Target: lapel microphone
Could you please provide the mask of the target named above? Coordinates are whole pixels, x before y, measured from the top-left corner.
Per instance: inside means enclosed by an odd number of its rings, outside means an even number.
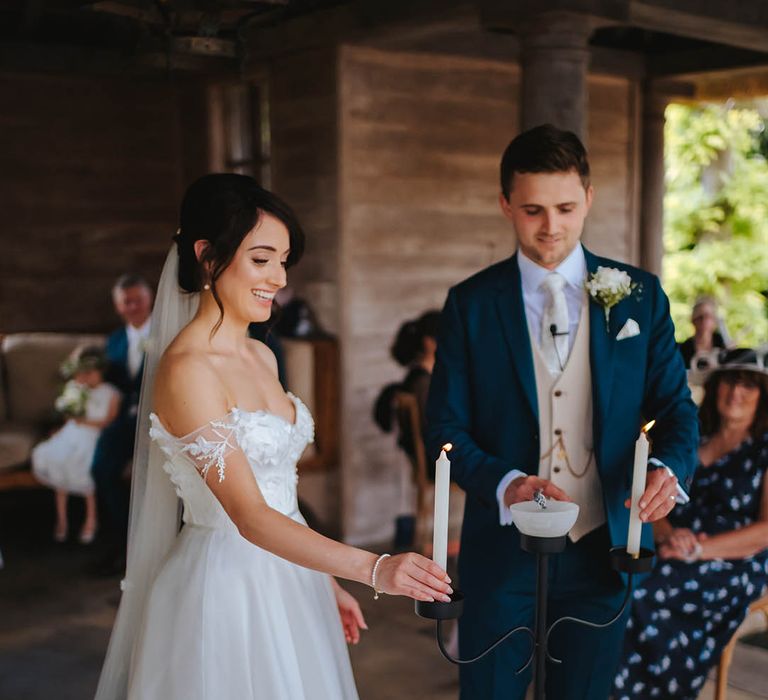
[[[553,343],[559,367],[561,372],[564,371],[564,366],[558,350],[556,339],[559,336],[568,336],[569,332],[567,330],[564,332],[558,332],[557,324],[552,324],[549,326],[549,330],[553,338]]]
[[[553,338],[559,336],[565,336],[569,335],[568,331],[562,332],[558,332],[556,324],[551,324],[549,327],[550,333],[552,334]]]

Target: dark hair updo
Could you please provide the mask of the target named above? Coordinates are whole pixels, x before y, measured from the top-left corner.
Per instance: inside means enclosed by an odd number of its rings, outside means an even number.
[[[402,366],[406,367],[418,360],[424,351],[424,337],[437,338],[439,327],[440,313],[431,309],[418,318],[413,320],[407,321],[400,326],[393,344],[390,350],[392,357]]]
[[[262,214],[269,214],[285,225],[288,231],[290,250],[286,267],[296,264],[304,252],[304,233],[293,210],[277,196],[261,187],[251,177],[237,174],[218,173],[203,176],[189,186],[182,201],[180,215],[180,227],[175,237],[179,259],[178,272],[178,284],[186,292],[199,292],[206,281],[223,316],[223,308],[216,290],[216,282],[222,273],[230,264],[243,239],[259,222]],[[195,254],[194,245],[199,239],[210,242],[199,261]],[[210,273],[203,274],[206,265]]]

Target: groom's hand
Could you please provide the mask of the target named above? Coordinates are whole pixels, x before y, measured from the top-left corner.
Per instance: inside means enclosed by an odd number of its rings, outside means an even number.
[[[678,479],[663,468],[658,468],[652,471],[648,472],[645,491],[640,500],[640,519],[644,522],[654,522],[666,516],[673,509],[676,504],[677,489]],[[630,499],[625,500],[625,505],[628,509],[631,504]]]
[[[542,491],[545,497],[561,501],[569,501],[571,500],[566,493],[554,485],[551,481],[534,476],[521,476],[511,482],[507,488],[504,495],[504,503],[507,507],[515,503],[532,500],[534,495],[537,490]]]

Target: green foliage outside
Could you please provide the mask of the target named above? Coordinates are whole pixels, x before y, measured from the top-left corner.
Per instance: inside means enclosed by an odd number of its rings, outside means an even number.
[[[768,340],[768,172],[766,121],[756,109],[726,105],[670,105],[666,112],[665,148],[666,180],[663,277],[665,290],[669,293],[678,342],[693,334],[690,316],[692,304],[701,294],[717,298],[733,341],[739,345],[758,346]]]

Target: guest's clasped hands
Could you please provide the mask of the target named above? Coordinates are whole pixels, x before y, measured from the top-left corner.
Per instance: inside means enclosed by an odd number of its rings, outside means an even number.
[[[696,555],[697,551],[700,553],[701,543],[708,538],[705,533],[694,534],[689,528],[677,528],[672,530],[671,534],[661,543],[657,546],[657,553],[660,558],[665,559],[679,559],[685,561]]]

